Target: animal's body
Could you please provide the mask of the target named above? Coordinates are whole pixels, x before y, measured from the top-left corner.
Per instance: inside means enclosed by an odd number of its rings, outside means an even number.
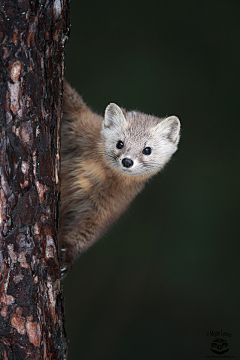
[[[165,119],[161,119],[135,111],[126,112],[115,104],[110,104],[106,109],[104,118],[92,112],[73,88],[65,81],[63,97],[63,117],[61,129],[61,197],[60,220],[60,246],[62,250],[62,272],[68,272],[77,257],[99,239],[112,223],[123,213],[134,198],[143,188],[148,179],[159,171],[168,161],[176,150],[179,139],[180,121],[174,116]]]

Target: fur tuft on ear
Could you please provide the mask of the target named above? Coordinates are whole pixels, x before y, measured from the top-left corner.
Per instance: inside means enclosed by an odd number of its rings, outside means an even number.
[[[127,122],[120,107],[114,103],[110,103],[106,108],[103,122],[103,126],[109,128],[116,125],[125,126],[127,125]]]
[[[168,137],[170,141],[176,144],[178,143],[180,136],[180,123],[179,119],[175,116],[170,116],[163,120],[155,127],[151,130],[158,132],[160,134],[159,135]]]

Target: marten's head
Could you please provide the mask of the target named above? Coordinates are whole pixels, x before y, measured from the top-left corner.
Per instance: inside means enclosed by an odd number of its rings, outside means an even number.
[[[177,148],[180,136],[180,121],[176,116],[172,116],[162,119],[136,111],[125,111],[112,102],[107,107],[105,111],[105,115],[103,120],[101,133],[104,145],[104,153],[110,165],[121,172],[127,175],[138,176],[144,175],[150,176],[158,172],[169,160]]]

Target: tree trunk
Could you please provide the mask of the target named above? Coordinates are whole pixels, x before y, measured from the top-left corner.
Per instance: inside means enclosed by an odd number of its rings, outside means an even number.
[[[69,29],[69,0],[1,0],[0,7],[0,59],[1,63],[0,78],[0,265],[0,358],[5,360],[10,359],[66,359],[67,344],[63,319],[63,303],[59,278],[58,248],[57,237],[58,232],[59,164],[59,133],[61,110],[62,84],[64,65],[64,57]]]

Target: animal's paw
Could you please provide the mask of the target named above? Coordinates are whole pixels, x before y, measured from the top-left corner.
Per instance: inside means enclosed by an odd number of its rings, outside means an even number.
[[[69,254],[68,250],[66,247],[62,247],[60,250],[60,280],[64,279],[69,273],[71,269],[73,264],[73,260]]]
[[[69,269],[65,266],[66,267],[61,267],[60,270],[60,280],[62,280],[68,275],[69,271]]]

